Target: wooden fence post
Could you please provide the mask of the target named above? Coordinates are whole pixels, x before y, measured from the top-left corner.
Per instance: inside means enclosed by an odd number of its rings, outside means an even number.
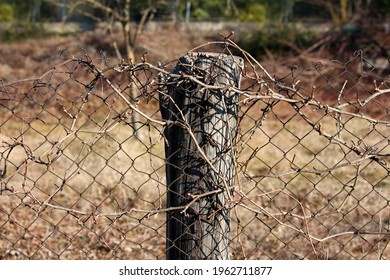
[[[243,58],[223,54],[211,53],[191,53],[179,59],[172,73],[180,76],[169,78],[166,92],[160,95],[160,105],[162,116],[169,123],[165,130],[166,144],[167,208],[189,206],[185,209],[168,211],[167,216],[167,259],[229,259],[228,253],[230,226],[230,215],[229,207],[225,205],[229,199],[231,189],[234,183],[235,169],[235,145],[237,132],[238,94],[230,89],[239,87],[243,63]]]

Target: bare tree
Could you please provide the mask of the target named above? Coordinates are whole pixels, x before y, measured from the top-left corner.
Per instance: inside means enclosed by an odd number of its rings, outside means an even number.
[[[131,64],[136,63],[135,51],[137,40],[149,18],[156,10],[157,5],[166,2],[163,0],[150,0],[142,1],[140,16],[137,21],[132,13],[133,9],[131,0],[113,0],[109,1],[89,0],[70,0],[66,1],[46,0],[48,3],[68,9],[68,15],[72,14],[82,6],[91,8],[89,9],[84,9],[80,12],[97,22],[104,24],[106,29],[111,36],[112,45],[120,62],[126,60]],[[126,57],[123,58],[114,35],[114,24],[119,23],[126,53]],[[137,114],[133,114],[133,118],[132,122],[135,135],[139,136],[138,132],[140,125]],[[136,98],[137,86],[133,83],[130,88],[130,94],[134,102]],[[99,12],[100,14],[98,17],[95,12]],[[133,4],[137,3],[133,0]]]

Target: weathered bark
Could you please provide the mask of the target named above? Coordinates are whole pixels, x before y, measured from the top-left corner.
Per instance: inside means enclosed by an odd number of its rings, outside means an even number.
[[[181,58],[172,73],[184,73],[180,78],[170,78],[167,94],[162,94],[160,98],[162,117],[170,123],[165,130],[166,144],[167,207],[180,207],[193,203],[184,213],[180,210],[176,211],[170,211],[167,215],[167,259],[228,259],[230,223],[229,207],[225,205],[230,196],[230,190],[234,183],[235,165],[235,145],[237,130],[238,95],[230,89],[239,86],[243,62],[241,58],[221,54],[207,53],[192,53]],[[193,77],[210,87],[201,85],[187,77]]]

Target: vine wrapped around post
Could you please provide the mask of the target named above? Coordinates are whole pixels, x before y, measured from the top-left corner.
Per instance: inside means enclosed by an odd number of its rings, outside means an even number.
[[[190,53],[180,59],[172,73],[181,75],[168,80],[167,92],[160,95],[161,114],[168,123],[165,134],[167,140],[165,149],[166,153],[167,197],[167,208],[178,207],[189,205],[184,210],[170,211],[167,215],[167,259],[228,259],[230,223],[229,209],[224,205],[229,201],[231,188],[234,184],[235,164],[236,153],[234,149],[237,135],[238,95],[230,89],[239,87],[243,62],[242,58],[222,54],[208,53]]]

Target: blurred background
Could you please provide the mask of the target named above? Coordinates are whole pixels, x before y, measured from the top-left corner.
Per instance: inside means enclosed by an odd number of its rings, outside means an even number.
[[[288,0],[170,0],[57,0],[0,0],[0,40],[3,45],[0,54],[0,63],[12,65],[12,68],[25,68],[23,53],[23,40],[39,39],[39,46],[33,50],[38,55],[30,57],[33,61],[42,59],[43,53],[50,54],[50,50],[69,47],[67,43],[75,41],[86,47],[92,47],[99,52],[103,51],[109,56],[119,58],[134,58],[134,51],[140,54],[147,52],[152,60],[169,60],[197,45],[206,41],[223,39],[220,33],[228,34],[232,29],[236,34],[231,38],[258,59],[275,61],[303,54],[338,59],[348,59],[355,50],[363,50],[373,61],[375,67],[382,69],[388,66],[390,21],[390,0],[333,0],[329,1],[317,0],[310,1]],[[20,54],[15,54],[18,63],[7,61],[7,47],[11,48],[17,44]],[[0,70],[3,79],[15,69]],[[53,44],[52,37],[61,38],[61,47]]]

